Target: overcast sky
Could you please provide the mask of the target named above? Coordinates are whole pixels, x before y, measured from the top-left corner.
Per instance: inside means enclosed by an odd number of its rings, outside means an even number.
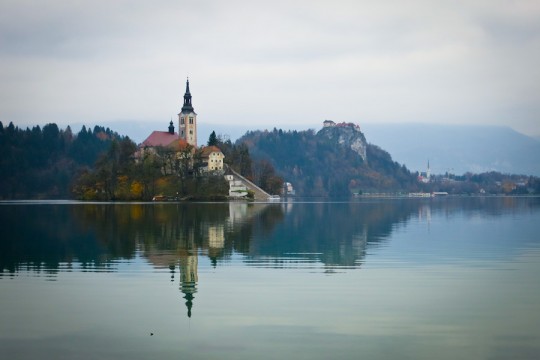
[[[188,76],[199,123],[244,125],[252,129],[271,127],[319,128],[326,118],[339,122],[372,123],[414,122],[506,125],[528,135],[540,135],[540,1],[409,0],[343,1],[290,0],[284,1],[199,0],[149,1],[0,0],[0,121],[23,126],[55,122],[62,126],[75,123],[97,124],[121,120],[154,123],[165,130],[172,116],[176,121]]]

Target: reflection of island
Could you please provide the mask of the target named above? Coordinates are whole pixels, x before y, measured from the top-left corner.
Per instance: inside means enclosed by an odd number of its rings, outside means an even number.
[[[197,253],[193,253],[186,251],[180,254],[179,262],[180,264],[180,289],[184,296],[183,298],[186,300],[186,306],[188,310],[187,316],[191,318],[191,311],[193,304],[194,295],[197,291],[196,286],[198,279],[197,267],[198,265],[198,257]]]
[[[234,254],[242,254],[250,266],[293,267],[306,261],[321,264],[328,270],[340,267],[358,267],[363,261],[369,248],[377,247],[384,243],[395,229],[415,217],[429,225],[431,218],[442,214],[447,217],[478,212],[491,216],[528,211],[540,207],[539,198],[450,198],[420,199],[378,200],[343,203],[313,203],[291,202],[271,204],[224,203],[104,204],[0,204],[0,275],[28,271],[52,277],[63,269],[81,268],[85,271],[115,271],[117,264],[116,259],[132,259],[140,254],[148,259],[154,267],[179,268],[183,277],[181,258],[188,270],[187,256],[207,256],[214,267],[226,261]],[[196,271],[188,279],[195,279],[194,284],[180,288],[192,307],[197,278]],[[192,262],[191,268],[197,270],[197,263]]]
[[[431,213],[429,201],[402,201],[387,201],[360,203],[314,203],[252,204],[240,203],[218,204],[197,204],[154,207],[145,223],[151,225],[149,229],[143,228],[138,230],[137,237],[143,245],[143,256],[147,257],[155,267],[180,267],[181,290],[187,302],[188,310],[193,306],[193,297],[196,291],[196,284],[188,279],[197,279],[197,273],[187,275],[185,271],[197,271],[196,255],[207,256],[215,267],[235,253],[246,255],[247,265],[279,268],[321,264],[328,273],[337,268],[354,268],[361,265],[369,247],[376,247],[387,239],[397,224],[404,224],[413,216],[423,217]]]
[[[266,204],[228,203],[230,204],[219,204],[203,205],[191,204],[187,207],[180,206],[171,208],[167,206],[160,208],[157,214],[158,223],[153,222],[153,231],[144,231],[136,235],[143,244],[143,254],[155,268],[169,268],[173,282],[177,267],[180,273],[179,287],[187,308],[187,315],[191,318],[198,281],[198,257],[206,255],[210,258],[213,267],[217,266],[218,261],[232,253],[238,234],[242,234],[241,238],[251,231],[254,219],[261,217],[267,218],[264,214],[276,205]]]
[[[331,273],[341,268],[359,268],[370,250],[385,244],[397,227],[404,226],[413,218],[429,227],[431,219],[437,216],[467,216],[479,212],[486,216],[500,216],[504,214],[537,211],[540,206],[540,198],[473,198],[467,199],[447,198],[442,199],[410,199],[341,203],[311,203],[293,202],[270,204],[229,203],[95,204],[58,205],[54,204],[0,206],[0,277],[13,275],[19,272],[28,272],[37,276],[54,277],[61,271],[116,271],[118,264],[117,259],[133,259],[139,256],[146,258],[152,267],[171,271],[171,281],[179,281],[178,287],[189,318],[194,312],[201,259],[207,257],[214,268],[228,261],[232,255],[242,255],[246,265],[279,268],[308,266]],[[521,238],[501,245],[501,251],[509,251],[520,246]]]
[[[171,275],[171,281],[174,281],[177,267],[180,274],[179,289],[183,295],[187,309],[187,313],[188,317],[191,317],[194,295],[197,291],[198,273],[198,254],[196,249],[189,249],[181,248],[173,252],[168,251],[150,250],[145,255],[154,268],[161,269],[169,268]]]

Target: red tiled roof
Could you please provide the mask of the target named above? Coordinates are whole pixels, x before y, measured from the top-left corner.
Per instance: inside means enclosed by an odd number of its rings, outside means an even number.
[[[191,146],[185,139],[180,139],[182,138],[174,140],[168,146],[173,149],[177,151],[182,151]],[[193,146],[191,150],[192,154],[195,150],[195,149]]]
[[[178,134],[176,133],[172,134],[168,132],[164,131],[153,131],[142,143],[143,146],[153,147],[156,146],[167,146],[173,142],[173,141],[178,140]]]
[[[213,152],[217,152],[221,153],[221,150],[216,146],[207,146],[202,149],[202,156],[208,156]]]

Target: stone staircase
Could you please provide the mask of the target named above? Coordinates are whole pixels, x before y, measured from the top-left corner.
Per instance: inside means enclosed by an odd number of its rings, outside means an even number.
[[[267,201],[268,199],[271,195],[266,192],[252,182],[247,179],[229,167],[227,167],[227,171],[226,172],[234,176],[234,180],[241,181],[244,186],[248,189],[254,193],[254,200],[261,201]]]

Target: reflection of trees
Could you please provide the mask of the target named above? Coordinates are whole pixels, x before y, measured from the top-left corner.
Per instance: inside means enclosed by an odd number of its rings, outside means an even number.
[[[106,266],[103,256],[103,250],[100,243],[95,241],[95,236],[91,231],[80,228],[73,220],[72,213],[74,207],[58,205],[0,205],[0,271],[17,272],[25,268],[32,271],[38,272],[45,271],[53,274],[59,271],[61,262],[70,264],[76,261],[81,263],[83,267]]]
[[[499,197],[458,197],[436,198],[430,203],[432,214],[439,213],[443,213],[446,215],[451,216],[464,213],[468,214],[476,212],[491,216],[500,216],[504,214],[538,210],[540,207],[540,198],[536,197],[522,197],[503,196]]]
[[[233,252],[244,254],[254,259],[262,257],[280,260],[284,254],[316,254],[310,256],[328,266],[356,266],[365,257],[366,247],[374,246],[388,238],[395,226],[420,213],[442,214],[449,216],[478,212],[492,216],[538,210],[540,199],[504,197],[498,198],[449,198],[388,200],[368,202],[336,203],[248,204],[242,203],[90,204],[64,205],[58,204],[0,205],[0,271],[17,272],[23,266],[33,271],[55,273],[66,263],[68,267],[74,262],[89,271],[115,267],[113,259],[129,259],[135,257],[137,248],[157,266],[178,266],[182,251],[208,256],[214,266],[230,257]],[[158,260],[153,257],[168,253],[169,259]]]
[[[207,254],[216,265],[218,260],[229,256],[236,248],[249,250],[249,241],[253,234],[253,224],[250,219],[260,217],[265,220],[264,231],[271,231],[273,224],[281,218],[279,214],[272,216],[265,215],[266,208],[274,206],[264,204],[228,203],[199,204],[195,203],[146,204],[129,204],[94,203],[90,204],[63,205],[59,204],[0,205],[0,271],[16,272],[22,264],[36,271],[44,270],[56,272],[61,263],[77,262],[90,271],[94,267],[112,266],[111,260],[120,258],[129,259],[134,257],[139,246],[145,255],[158,250],[175,250],[187,249]]]
[[[194,249],[200,251],[215,260],[228,256],[239,249],[249,249],[249,242],[255,232],[267,232],[271,231],[276,222],[283,218],[282,210],[279,205],[235,203],[213,203],[211,204],[171,204],[141,205],[139,224],[131,224],[145,254],[151,251],[164,250]],[[261,219],[265,225],[260,226],[261,221],[256,220]]]
[[[251,257],[250,264],[257,265],[259,259],[264,266],[282,267],[287,266],[296,266],[294,258],[309,259],[322,262],[326,268],[339,267],[356,267],[366,255],[366,248],[377,246],[389,238],[396,227],[407,223],[411,217],[419,217],[421,221],[428,221],[433,214],[443,213],[448,216],[478,212],[491,216],[499,216],[506,213],[516,213],[524,211],[531,211],[540,207],[540,199],[507,197],[497,198],[449,198],[420,199],[378,200],[341,203],[293,203],[283,221],[271,233],[255,235],[250,243],[250,249],[243,252]],[[292,261],[284,262],[284,253]]]
[[[133,216],[134,209],[130,209],[129,205],[121,204],[90,204],[70,207],[71,211],[71,215],[80,227],[78,231],[91,234],[102,250],[102,256],[105,260],[122,258],[129,259],[135,255],[136,245],[136,240],[135,236],[136,232],[136,217]],[[51,221],[56,221],[52,218]]]
[[[406,222],[409,217],[417,212],[418,204],[413,202],[403,201],[388,201],[376,203],[296,203],[282,223],[278,225],[273,233],[253,239],[251,250],[247,253],[254,258],[261,256],[271,256],[280,257],[284,254],[293,254],[300,257],[311,256],[324,263],[326,267],[341,266],[354,267],[364,256],[368,245],[374,246],[388,237],[396,223]]]

